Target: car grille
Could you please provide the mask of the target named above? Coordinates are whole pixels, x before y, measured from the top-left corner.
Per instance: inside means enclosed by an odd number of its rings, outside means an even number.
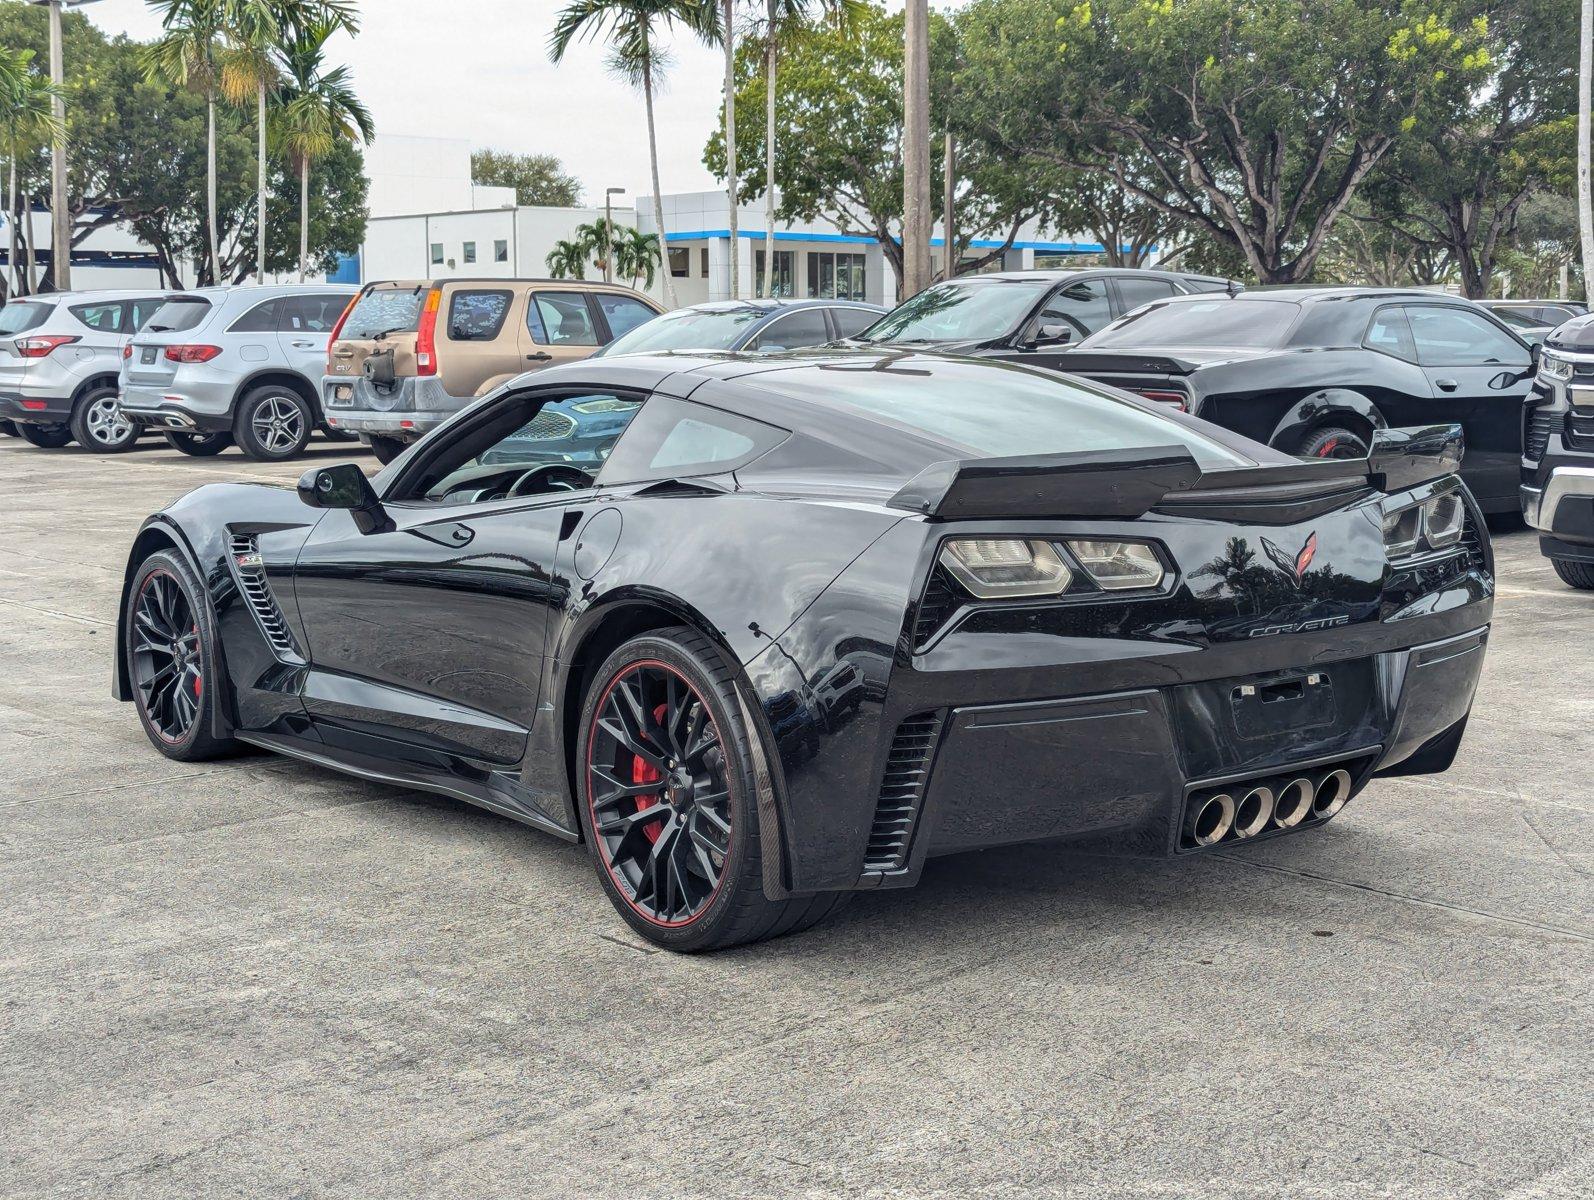
[[[537,440],[551,440],[569,438],[576,428],[576,422],[566,414],[544,410],[538,413],[529,424],[516,433],[517,438]]]
[[[1542,407],[1536,407],[1529,412],[1524,438],[1524,452],[1527,459],[1536,460],[1542,458],[1552,434],[1558,432],[1562,423],[1563,413],[1550,411]]]
[[[941,724],[940,712],[917,714],[901,722],[893,741],[882,781],[864,862],[865,873],[881,873],[901,869],[907,861],[914,826],[920,809]]]
[[[1566,413],[1564,436],[1567,444],[1570,448],[1582,451],[1594,450],[1594,415],[1588,415],[1575,410]]]
[[[240,592],[276,656],[286,662],[301,664],[304,660],[285,618],[270,590],[264,570],[260,564],[257,540],[252,536],[233,534],[229,540],[230,559]]]

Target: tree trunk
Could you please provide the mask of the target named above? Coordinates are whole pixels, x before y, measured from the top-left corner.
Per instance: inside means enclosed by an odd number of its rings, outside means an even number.
[[[929,242],[931,221],[928,92],[928,0],[908,0],[905,11],[903,164],[904,168],[903,247],[903,276],[901,280],[901,299],[908,299],[922,290],[931,282]]]
[[[1591,193],[1590,105],[1594,103],[1594,0],[1581,0],[1577,169],[1579,222],[1584,278],[1585,299],[1594,296],[1594,197]]]
[[[766,47],[766,134],[765,156],[766,160],[765,207],[764,276],[763,298],[769,299],[773,294],[774,245],[775,239],[775,178],[777,69],[776,10],[774,0],[770,0],[768,8],[768,25]]]
[[[213,89],[207,89],[207,234],[210,268],[210,281],[214,284],[220,282],[220,269],[217,228],[219,223],[218,212],[217,147],[216,102]]]
[[[309,189],[310,161],[307,155],[300,159],[300,233],[299,256],[299,282],[305,282],[308,270],[309,244]]]
[[[261,78],[257,98],[258,148],[258,174],[257,229],[258,237],[257,260],[257,282],[264,284],[266,271],[267,219],[267,94],[265,79]]]
[[[38,282],[33,198],[30,194],[22,197],[22,202],[26,207],[26,246],[25,250],[26,266],[26,278],[23,294],[32,295],[38,291]]]
[[[662,290],[665,309],[673,309],[678,306],[674,290],[664,225],[655,125],[653,98],[653,82],[651,70],[651,46],[644,46],[643,85],[646,113],[655,224],[657,228],[662,264]]]
[[[729,245],[729,298],[740,299],[738,183],[735,116],[735,44],[733,28],[734,14],[734,0],[722,0],[725,71],[724,94],[724,119],[726,155]]]
[[[21,294],[21,274],[17,260],[19,247],[18,232],[17,180],[16,159],[14,155],[8,161],[6,198],[5,203],[8,226],[8,250],[9,292],[13,297]]]

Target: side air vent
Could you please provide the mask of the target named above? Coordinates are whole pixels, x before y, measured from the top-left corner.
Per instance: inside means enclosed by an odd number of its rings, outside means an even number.
[[[865,873],[878,873],[901,869],[907,861],[913,829],[918,816],[941,723],[940,713],[924,713],[905,719],[899,727],[892,744],[882,782],[864,863]]]
[[[1563,413],[1546,411],[1542,406],[1530,410],[1528,417],[1524,438],[1524,451],[1527,458],[1535,461],[1543,457],[1552,434],[1558,432],[1563,420]]]
[[[254,616],[265,638],[278,658],[291,663],[300,663],[304,660],[286,621],[268,585],[255,538],[251,536],[234,534],[229,541],[230,560],[241,594]]]
[[[945,624],[960,604],[959,590],[945,569],[938,562],[932,570],[923,595],[917,607],[913,628],[913,645],[916,650],[924,647]]]

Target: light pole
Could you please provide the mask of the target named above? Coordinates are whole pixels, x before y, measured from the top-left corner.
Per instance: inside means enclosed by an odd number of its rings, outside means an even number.
[[[624,195],[627,189],[619,187],[610,187],[605,189],[605,236],[607,245],[604,250],[604,283],[612,283],[612,262],[614,242],[613,235],[612,212],[612,196],[617,195]]]
[[[45,5],[49,10],[49,55],[50,77],[56,91],[51,104],[57,127],[52,147],[51,215],[52,219],[52,280],[57,291],[70,291],[70,255],[72,224],[67,208],[67,151],[64,102],[61,93],[64,83],[62,36],[62,10],[66,7],[78,8],[97,0],[28,0],[35,5]]]
[[[930,283],[929,241],[932,212],[930,192],[928,4],[926,0],[907,0],[905,11],[903,160],[904,168],[904,202],[902,232],[903,274],[900,299],[906,300],[925,288]]]

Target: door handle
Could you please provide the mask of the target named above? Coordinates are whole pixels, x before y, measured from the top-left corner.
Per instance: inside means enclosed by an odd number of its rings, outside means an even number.
[[[309,341],[292,341],[292,346],[296,348],[314,348],[316,343]]]
[[[1453,392],[1457,390],[1458,386],[1458,382],[1453,379],[1439,379],[1435,381],[1435,386],[1440,390],[1446,392]]]
[[[546,352],[537,352],[526,355],[526,361],[544,362],[551,361],[552,355]]]

